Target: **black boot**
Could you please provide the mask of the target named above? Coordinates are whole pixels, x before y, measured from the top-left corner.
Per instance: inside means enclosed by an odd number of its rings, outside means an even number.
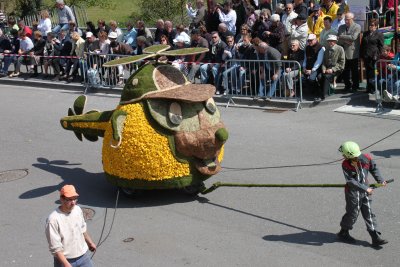
[[[374,231],[369,232],[370,236],[371,234],[372,242],[372,246],[376,247],[381,245],[389,243],[388,242],[388,241],[381,238],[380,237],[380,232]]]
[[[338,238],[343,241],[349,243],[354,243],[357,241],[352,237],[350,236],[349,231],[350,230],[346,230],[342,228],[339,233],[337,233]]]

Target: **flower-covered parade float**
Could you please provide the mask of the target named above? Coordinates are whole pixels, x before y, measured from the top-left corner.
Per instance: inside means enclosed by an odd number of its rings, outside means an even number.
[[[170,47],[165,45],[155,45],[144,50],[145,54],[117,59],[106,63],[103,67],[112,67],[141,61],[145,62],[127,81],[123,89],[119,105],[113,110],[100,112],[96,110],[84,112],[87,97],[83,95],[78,97],[68,112],[68,116],[61,119],[61,124],[64,129],[73,131],[79,140],[97,141],[99,137],[103,137],[102,156],[103,167],[107,180],[112,184],[122,189],[125,194],[132,195],[141,190],[180,188],[191,194],[196,194],[205,189],[203,181],[220,171],[223,154],[223,146],[228,137],[228,132],[221,120],[219,111],[213,99],[215,87],[211,85],[190,83],[182,72],[169,64],[160,60],[167,56],[192,55],[207,52],[205,48],[190,48],[167,51]]]

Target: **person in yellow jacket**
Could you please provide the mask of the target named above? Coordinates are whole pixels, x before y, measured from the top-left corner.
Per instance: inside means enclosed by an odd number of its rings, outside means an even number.
[[[323,12],[325,16],[328,15],[332,17],[332,20],[335,20],[336,18],[337,12],[339,8],[339,6],[335,1],[331,0],[323,0],[323,3],[321,7],[321,11]]]
[[[319,39],[320,34],[324,28],[324,16],[322,12],[321,11],[320,6],[316,5],[315,5],[312,10],[312,11],[311,15],[307,18],[308,32],[310,34],[316,34],[318,41]]]

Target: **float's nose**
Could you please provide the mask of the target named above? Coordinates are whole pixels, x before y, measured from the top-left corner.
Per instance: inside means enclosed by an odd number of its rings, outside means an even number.
[[[223,143],[225,143],[227,141],[229,134],[226,128],[221,128],[217,130],[215,134],[216,139],[222,142]]]

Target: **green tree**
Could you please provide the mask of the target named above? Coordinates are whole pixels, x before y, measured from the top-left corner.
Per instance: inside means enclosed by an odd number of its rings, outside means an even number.
[[[132,12],[130,17],[136,19],[140,19],[144,21],[148,25],[154,25],[158,19],[170,20],[175,24],[182,24],[187,25],[189,21],[187,16],[185,7],[186,1],[184,0],[141,0],[139,5],[140,9],[136,11]]]

